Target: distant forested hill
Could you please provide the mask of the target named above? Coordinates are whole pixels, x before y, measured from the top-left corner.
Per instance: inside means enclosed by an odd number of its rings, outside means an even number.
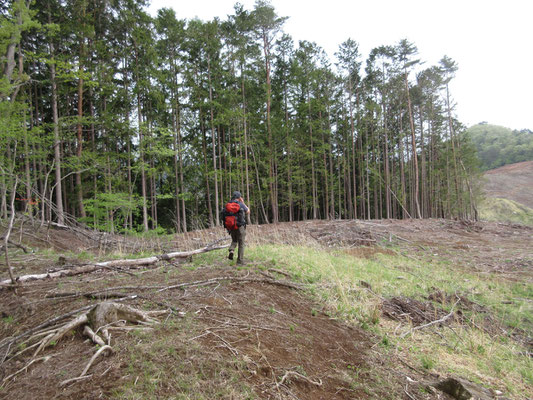
[[[488,170],[500,167],[504,165],[533,160],[533,132],[528,129],[518,131],[500,126],[484,123],[480,123],[468,129],[466,132],[470,137],[478,152],[478,156],[482,164],[481,166],[483,170]]]

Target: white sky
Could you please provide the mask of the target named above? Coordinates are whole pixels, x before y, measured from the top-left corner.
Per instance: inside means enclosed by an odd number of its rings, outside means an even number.
[[[400,39],[406,38],[418,47],[418,56],[427,66],[436,65],[445,54],[458,63],[459,69],[451,86],[452,95],[457,104],[456,113],[460,121],[469,126],[483,121],[515,129],[533,129],[533,32],[532,28],[533,1],[529,0],[311,0],[270,0],[278,15],[289,17],[282,30],[293,37],[296,45],[299,40],[313,41],[326,50],[332,61],[339,45],[349,37],[358,42],[363,62],[371,49],[381,45],[396,45]],[[234,11],[235,0],[151,0],[150,13],[155,16],[157,10],[163,7],[174,8],[178,18],[209,20],[216,16],[223,20]],[[252,10],[256,0],[240,0],[246,9]]]

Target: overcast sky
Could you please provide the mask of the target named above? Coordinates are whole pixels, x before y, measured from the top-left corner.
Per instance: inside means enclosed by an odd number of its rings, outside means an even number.
[[[326,51],[333,60],[339,44],[349,38],[358,42],[364,61],[372,48],[382,45],[396,45],[400,39],[406,38],[417,46],[420,58],[427,66],[436,65],[445,54],[457,62],[459,69],[451,86],[452,96],[457,104],[456,113],[459,119],[468,126],[484,121],[514,129],[533,129],[533,35],[532,31],[533,1],[528,0],[304,0],[272,0],[271,3],[279,16],[289,17],[282,29],[296,40],[314,41]],[[151,0],[150,12],[154,17],[158,9],[163,7],[174,8],[178,18],[209,20],[216,16],[223,20],[234,11],[235,0]],[[252,10],[256,0],[239,0],[247,10]]]

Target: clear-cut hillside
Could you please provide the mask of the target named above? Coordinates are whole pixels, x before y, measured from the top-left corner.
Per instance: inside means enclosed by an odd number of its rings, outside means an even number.
[[[486,181],[484,186],[486,197],[480,206],[480,214],[482,219],[494,221],[513,222],[533,225],[533,161],[527,161],[508,165],[492,170],[486,172],[484,176]]]

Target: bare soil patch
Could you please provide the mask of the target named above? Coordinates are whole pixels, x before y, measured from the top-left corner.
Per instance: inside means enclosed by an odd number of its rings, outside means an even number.
[[[533,160],[512,164],[488,171],[484,175],[486,179],[485,190],[487,196],[492,197],[509,199],[515,201],[533,209]]]

